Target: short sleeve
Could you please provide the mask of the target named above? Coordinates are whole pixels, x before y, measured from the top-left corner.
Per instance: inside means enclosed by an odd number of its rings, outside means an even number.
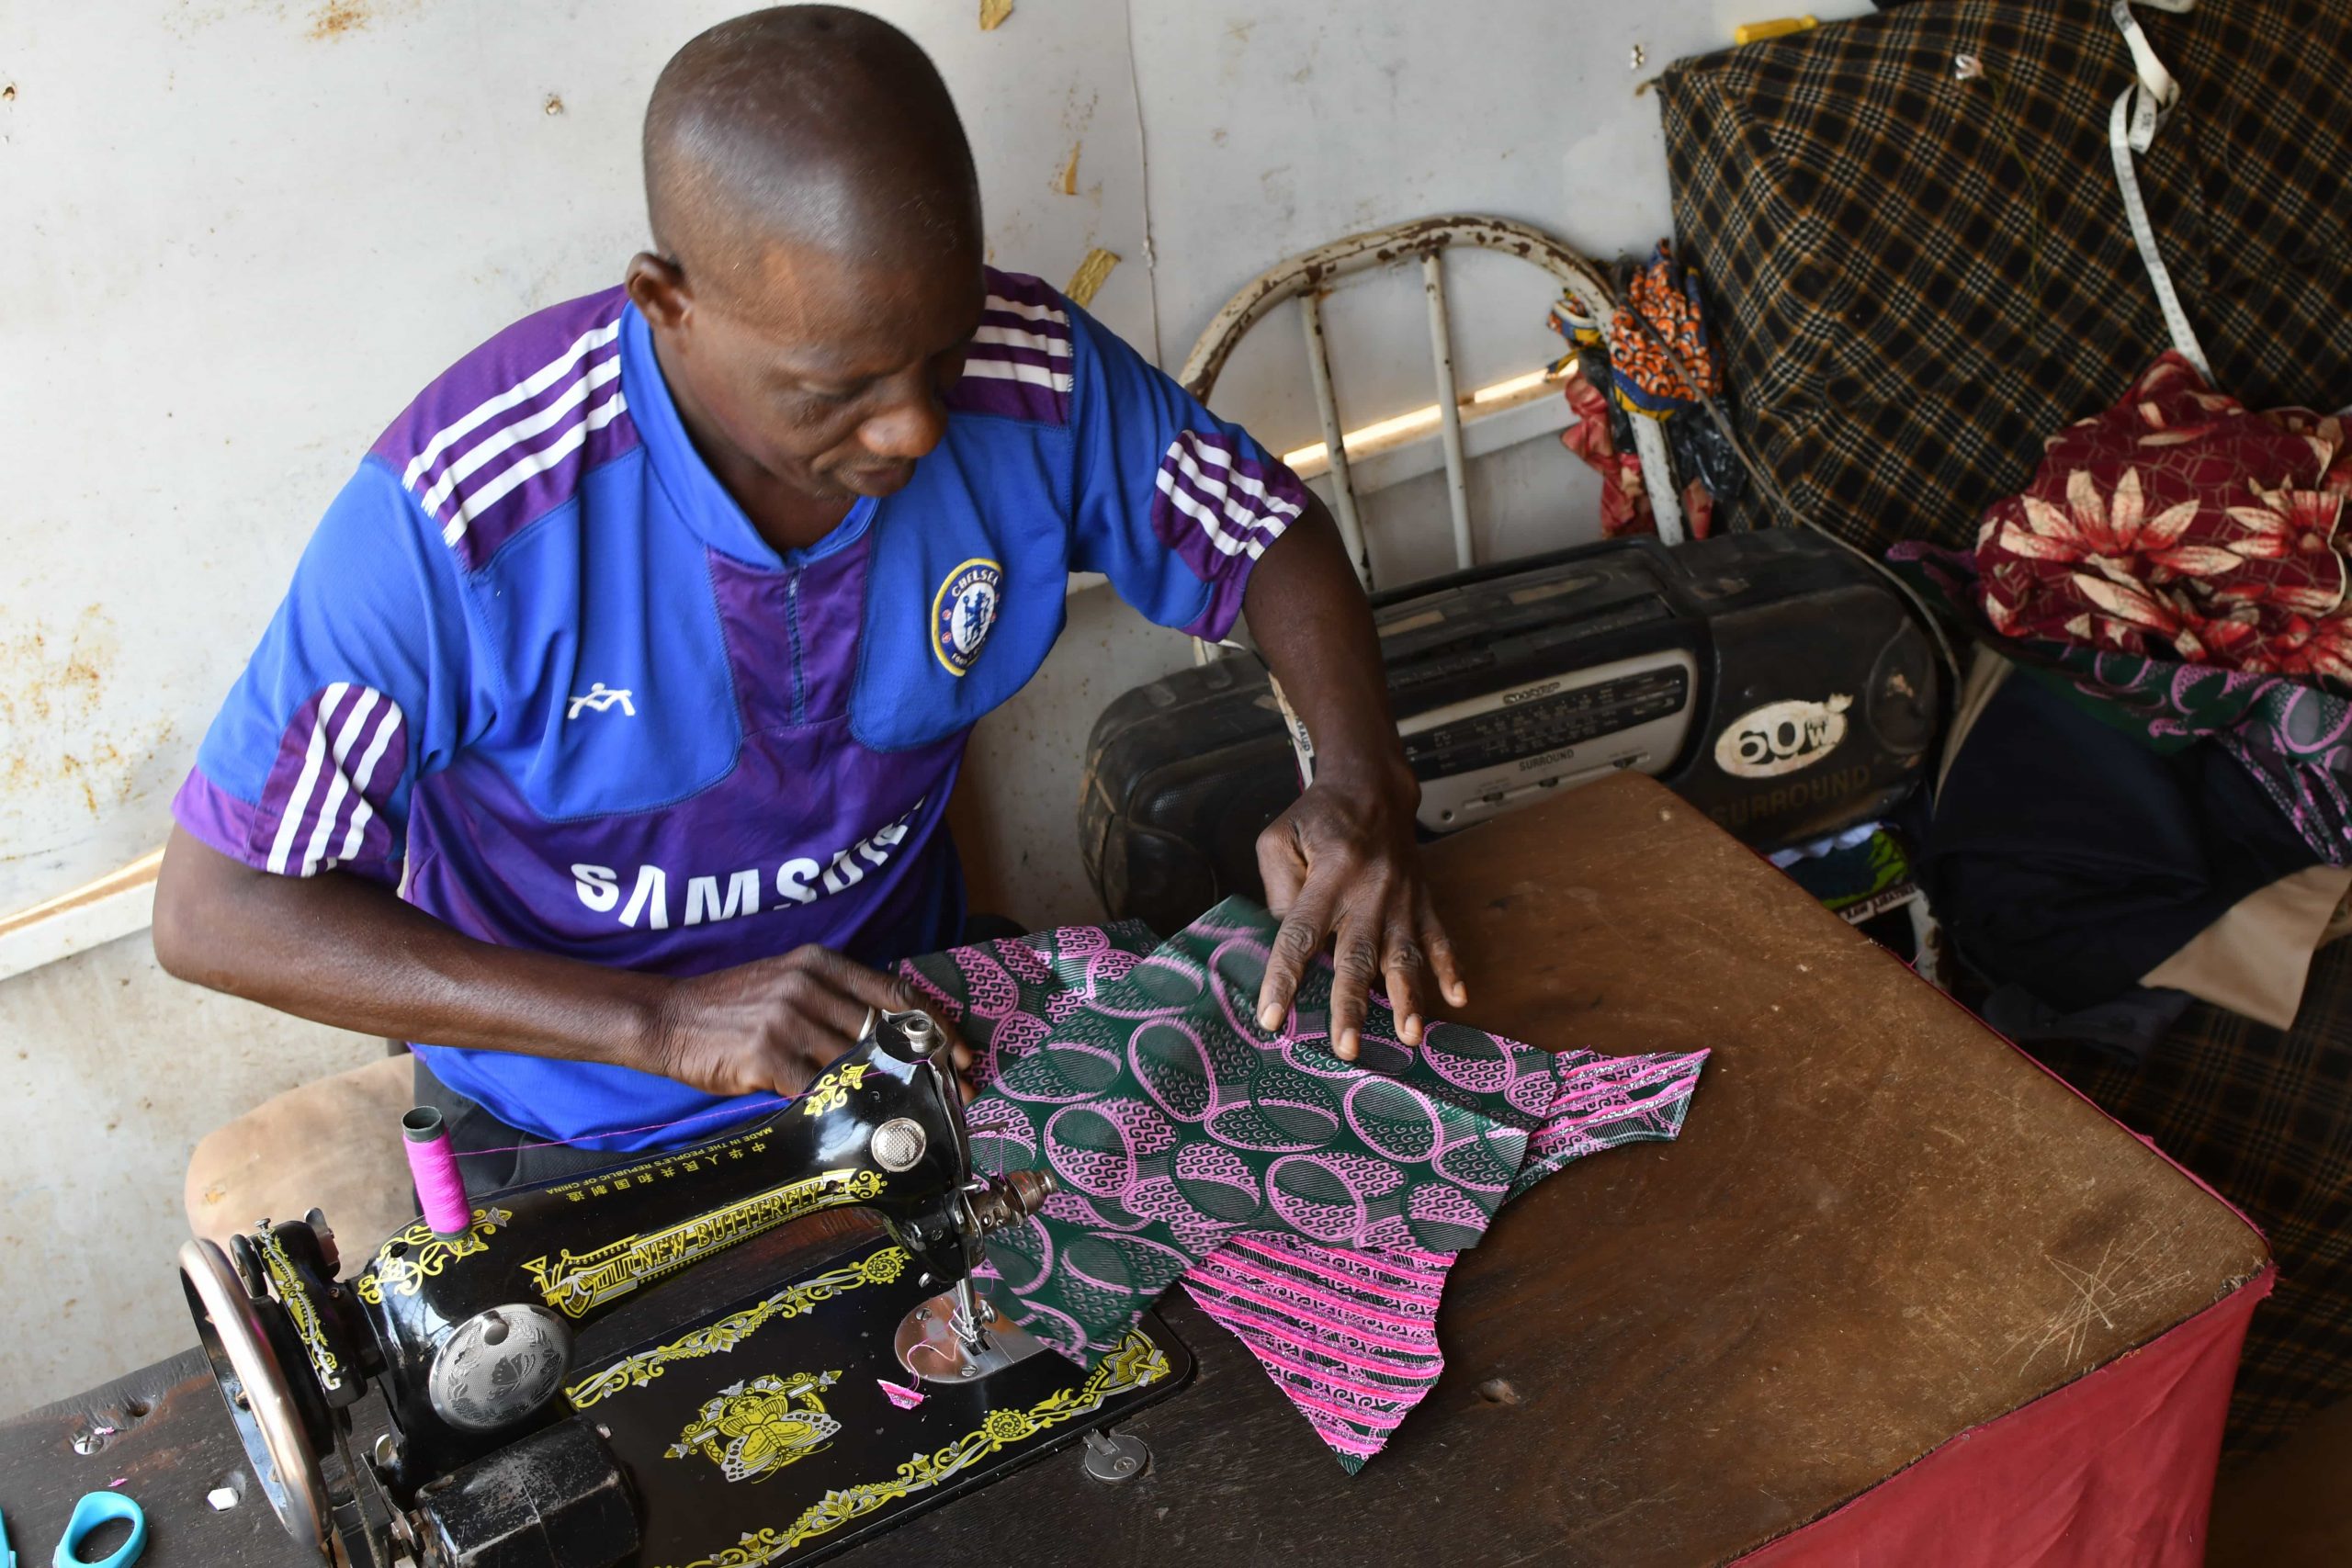
[[[390,472],[370,458],[333,502],[301,558],[288,593],[199,747],[197,765],[172,803],[175,817],[187,830],[216,850],[256,869],[297,877],[339,869],[394,886],[400,879],[409,795],[420,774],[446,762],[464,689],[465,620],[455,565]]]
[[[1240,613],[1249,575],[1263,553],[1303,512],[1306,491],[1293,472],[1238,426],[1223,422],[1119,338],[1076,307],[1068,307],[1074,342],[1072,407],[1075,476],[1073,566],[1106,574],[1123,598],[1151,620],[1213,641],[1227,637]]]

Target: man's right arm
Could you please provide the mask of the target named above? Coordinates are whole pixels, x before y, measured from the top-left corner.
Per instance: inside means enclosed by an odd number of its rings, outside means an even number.
[[[153,934],[159,963],[175,976],[338,1028],[449,1046],[486,1049],[615,1065],[669,1077],[717,1094],[794,1093],[857,1040],[867,1008],[905,1009],[915,1004],[907,986],[817,946],[692,978],[672,979],[483,942],[459,933],[371,880],[330,871],[301,878],[252,869],[175,826],[158,877]]]

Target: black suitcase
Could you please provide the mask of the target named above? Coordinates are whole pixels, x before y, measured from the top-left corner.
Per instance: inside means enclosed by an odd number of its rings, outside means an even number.
[[[1667,547],[1649,538],[1613,541],[1479,568],[1374,597],[1394,713],[1422,790],[1422,830],[1442,835],[1625,767],[1653,773],[1742,840],[1765,852],[1812,840],[1883,814],[1919,779],[1939,717],[1939,673],[1930,643],[1892,586],[1832,542],[1804,531],[1774,529]],[[1311,758],[1293,736],[1264,666],[1242,653],[1141,686],[1111,703],[1091,732],[1080,817],[1086,871],[1110,915],[1175,931],[1226,895],[1262,896],[1253,848],[1258,835],[1298,794]]]

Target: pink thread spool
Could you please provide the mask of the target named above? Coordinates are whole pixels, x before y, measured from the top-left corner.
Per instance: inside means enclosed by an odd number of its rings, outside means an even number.
[[[424,1220],[435,1236],[445,1241],[461,1240],[471,1232],[471,1207],[440,1111],[429,1106],[420,1106],[402,1116],[404,1146]]]

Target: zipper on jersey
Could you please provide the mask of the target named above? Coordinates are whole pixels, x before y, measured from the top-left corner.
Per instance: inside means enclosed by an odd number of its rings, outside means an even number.
[[[803,652],[799,614],[799,588],[803,569],[797,565],[787,568],[786,591],[786,628],[792,660],[791,723],[796,728],[804,727],[807,721],[806,694]]]

